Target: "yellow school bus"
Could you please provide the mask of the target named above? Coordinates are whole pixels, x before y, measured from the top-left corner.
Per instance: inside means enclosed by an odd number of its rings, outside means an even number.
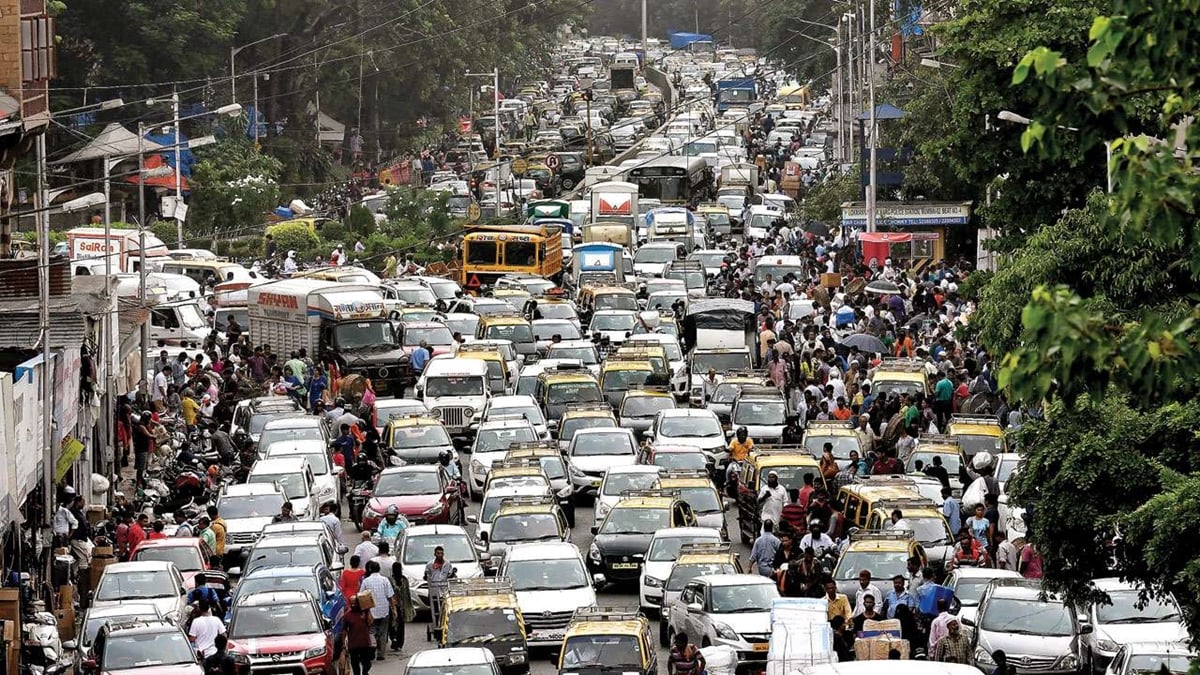
[[[562,273],[562,228],[556,225],[528,225],[481,226],[472,228],[464,235],[457,280],[468,291],[476,292],[485,287],[490,287],[497,278],[511,274],[530,274],[557,281]]]

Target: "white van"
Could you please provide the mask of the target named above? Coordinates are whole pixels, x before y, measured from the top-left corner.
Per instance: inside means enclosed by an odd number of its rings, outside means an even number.
[[[452,436],[464,436],[474,433],[479,424],[482,411],[490,398],[487,363],[479,359],[459,359],[449,355],[440,355],[428,361],[416,384],[415,397],[423,401],[432,414],[440,419],[443,425]]]
[[[183,300],[153,306],[151,310],[151,343],[156,344],[162,339],[169,345],[177,345],[183,343],[201,344],[211,331],[205,319],[203,310],[196,300]]]

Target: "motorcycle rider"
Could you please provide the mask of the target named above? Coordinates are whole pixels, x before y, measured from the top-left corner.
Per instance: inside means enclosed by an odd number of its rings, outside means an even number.
[[[447,450],[441,450],[438,456],[438,462],[447,480],[456,483],[461,480],[461,474],[458,466],[451,462],[451,453]]]
[[[351,517],[356,522],[361,522],[361,512],[367,498],[361,498],[355,495],[360,491],[369,490],[375,476],[381,469],[364,453],[360,453],[355,462],[345,473],[350,483],[350,489],[346,492],[350,495]]]
[[[809,523],[809,531],[800,541],[800,550],[802,551],[807,548],[811,548],[816,556],[820,557],[827,553],[836,553],[836,547],[834,542],[828,535],[824,533],[821,523],[815,519]]]
[[[335,450],[341,457],[343,467],[352,467],[355,463],[355,448],[356,442],[353,436],[350,432],[350,428],[348,424],[342,424],[339,429],[339,435],[334,441],[333,445]],[[360,453],[359,456],[365,455],[365,453]]]
[[[392,542],[396,540],[406,527],[406,522],[399,518],[399,511],[397,505],[391,505],[387,507],[384,520],[379,523],[377,527],[377,533],[383,542]]]
[[[221,425],[212,432],[210,439],[213,449],[218,456],[221,464],[225,466],[231,465],[237,457],[236,447],[228,431],[228,425]]]

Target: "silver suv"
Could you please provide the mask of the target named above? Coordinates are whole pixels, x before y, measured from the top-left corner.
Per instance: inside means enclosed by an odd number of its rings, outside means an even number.
[[[975,620],[963,618],[964,625],[972,628],[971,635],[974,666],[988,673],[996,667],[991,654],[1000,649],[1007,655],[1009,665],[1022,674],[1074,675],[1080,668],[1081,637],[1092,630],[1061,597],[1051,594],[1044,595],[1038,581],[1021,578],[998,578],[989,583],[981,598]]]

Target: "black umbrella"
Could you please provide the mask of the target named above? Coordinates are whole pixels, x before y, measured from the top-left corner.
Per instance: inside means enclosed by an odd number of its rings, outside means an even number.
[[[857,347],[861,352],[886,354],[888,350],[885,344],[877,337],[873,335],[865,333],[858,333],[845,338],[842,342],[845,347]]]
[[[890,281],[883,279],[878,279],[871,282],[865,287],[865,292],[882,295],[892,295],[899,294],[901,290],[898,285]]]
[[[804,229],[815,236],[824,237],[828,237],[831,231],[829,224],[823,221],[811,221],[806,225]]]

